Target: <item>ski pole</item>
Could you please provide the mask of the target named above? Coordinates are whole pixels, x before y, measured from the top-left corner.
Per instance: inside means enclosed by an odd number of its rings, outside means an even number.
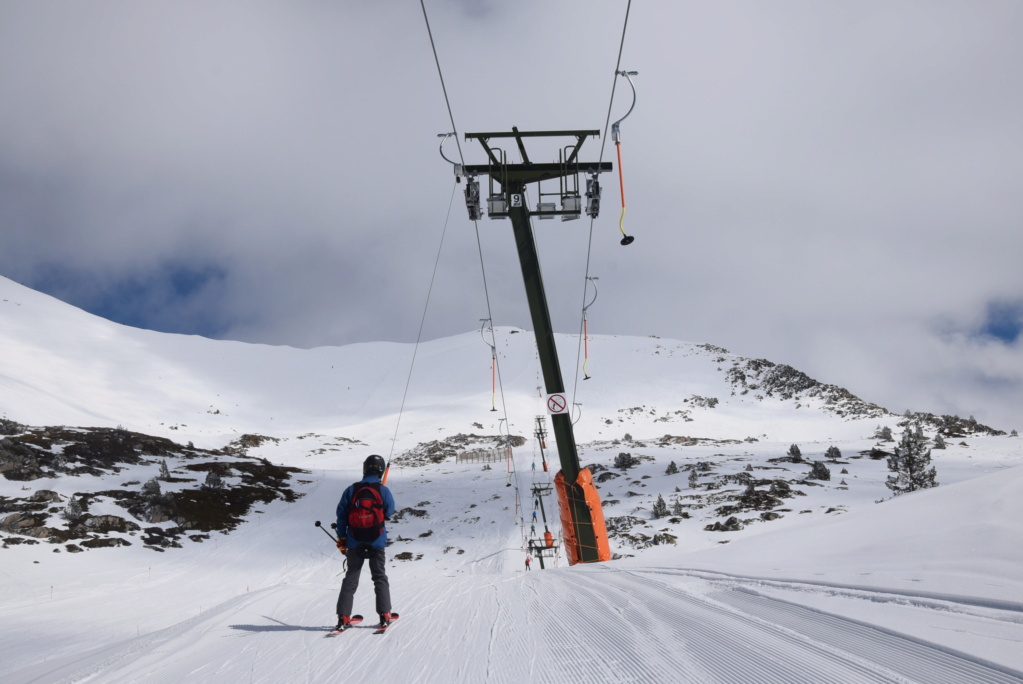
[[[322,526],[320,521],[314,521],[314,525],[322,530],[337,544],[340,541],[324,528]]]

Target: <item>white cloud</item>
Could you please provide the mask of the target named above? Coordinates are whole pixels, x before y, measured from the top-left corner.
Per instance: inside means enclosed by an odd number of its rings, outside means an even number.
[[[1016,32],[1023,10],[1013,5],[901,1],[851,6],[645,3],[632,5],[621,66],[637,70],[638,103],[621,132],[631,247],[618,246],[618,179],[605,178],[604,210],[589,244],[587,222],[544,222],[536,227],[555,325],[560,330],[578,330],[587,250],[602,290],[589,319],[592,330],[706,341],[789,364],[893,408],[989,414],[996,424],[1014,419],[1023,400],[1018,345],[949,341],[941,321],[967,332],[980,325],[991,301],[1016,301],[1023,290],[1020,180],[1023,45]],[[184,302],[166,301],[160,286],[147,304],[185,331],[216,321],[228,337],[301,346],[415,338],[451,193],[451,168],[438,156],[436,134],[452,129],[420,8],[351,3],[201,2],[145,6],[110,2],[85,5],[7,3],[0,12],[0,188],[0,216],[8,246],[0,254],[0,273],[53,291],[82,306],[122,285],[188,267],[222,269],[223,279]],[[624,15],[623,3],[427,3],[437,50],[459,131],[604,128]],[[488,314],[478,257],[482,250],[495,324],[530,326],[508,222],[483,220],[479,243],[457,194],[424,333],[431,338],[472,329]],[[587,141],[589,157],[615,158],[608,141]],[[611,119],[627,109],[628,91],[621,82]],[[469,161],[483,160],[478,144],[459,140]]]

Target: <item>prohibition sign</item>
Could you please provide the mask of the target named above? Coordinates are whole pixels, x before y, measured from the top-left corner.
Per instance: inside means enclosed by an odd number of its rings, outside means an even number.
[[[562,414],[567,412],[567,400],[564,394],[549,394],[547,400],[547,407],[550,414]]]

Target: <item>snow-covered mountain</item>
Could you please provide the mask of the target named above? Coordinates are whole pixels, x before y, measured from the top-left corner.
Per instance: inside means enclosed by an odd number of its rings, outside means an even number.
[[[7,589],[0,601],[0,675],[6,681],[320,681],[371,677],[413,682],[593,681],[794,682],[1023,682],[1023,582],[1021,578],[1021,439],[954,416],[899,416],[787,366],[731,354],[714,346],[650,338],[592,337],[585,381],[569,377],[581,460],[595,472],[617,560],[569,569],[560,555],[523,572],[534,508],[532,487],[548,483],[558,460],[533,437],[535,418],[544,412],[532,333],[495,329],[501,385],[491,388],[491,350],[477,332],[414,345],[380,343],[302,350],[155,333],[112,324],[0,277],[0,473],[0,561]],[[391,523],[390,572],[400,623],[383,639],[358,632],[333,641],[318,638],[333,619],[342,561],[314,520],[330,521],[342,488],[358,477],[362,458],[375,451],[392,460],[390,480],[401,514]],[[891,499],[884,456],[895,444],[874,438],[886,426],[897,436],[916,421],[931,441],[941,433],[948,448],[931,451],[941,486]],[[197,513],[207,476],[222,474],[223,490],[248,501],[223,525]],[[456,462],[450,455],[495,444],[508,434],[516,438],[512,465]],[[153,479],[178,503],[174,511],[147,510],[142,488]],[[568,334],[558,339],[563,368],[574,369],[580,340]],[[62,515],[72,499],[88,507],[77,528]],[[356,611],[373,611],[368,578],[356,598]],[[828,480],[808,478],[815,460],[830,470]],[[550,500],[547,525],[558,532]],[[653,516],[659,498],[669,514]],[[796,443],[803,459],[786,455]]]

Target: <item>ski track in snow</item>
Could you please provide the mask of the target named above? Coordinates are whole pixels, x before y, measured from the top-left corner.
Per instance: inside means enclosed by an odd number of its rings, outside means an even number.
[[[588,568],[428,578],[402,590],[403,618],[386,636],[374,636],[369,629],[356,629],[333,639],[325,639],[324,608],[336,587],[315,583],[278,586],[238,596],[175,626],[65,661],[14,673],[11,682],[311,682],[378,677],[383,663],[391,681],[418,682],[683,682],[788,684],[829,682],[948,683],[1006,684],[1023,682],[1021,673],[900,634],[761,594],[758,579],[709,577],[707,572]],[[444,649],[450,657],[438,657],[436,650]]]

